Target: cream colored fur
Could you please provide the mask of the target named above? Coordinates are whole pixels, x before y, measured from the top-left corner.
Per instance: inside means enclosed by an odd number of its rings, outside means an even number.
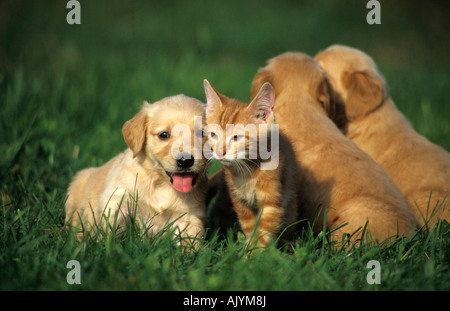
[[[95,231],[98,227],[107,228],[108,221],[113,230],[123,228],[130,216],[134,216],[136,222],[149,228],[148,234],[157,233],[169,223],[174,221],[173,226],[185,235],[192,237],[200,237],[204,235],[206,182],[205,172],[206,164],[204,157],[197,158],[189,171],[197,174],[196,182],[191,191],[185,193],[175,190],[166,172],[174,173],[178,170],[171,148],[178,137],[172,137],[164,140],[157,136],[163,131],[170,133],[175,124],[188,124],[191,131],[191,153],[195,153],[193,139],[205,124],[200,124],[200,128],[194,128],[194,117],[199,115],[205,123],[205,105],[195,99],[182,95],[176,95],[151,104],[145,103],[139,113],[124,125],[123,134],[129,148],[100,167],[85,169],[77,173],[69,187],[66,205],[66,222],[80,230]],[[199,139],[204,143],[204,137]]]

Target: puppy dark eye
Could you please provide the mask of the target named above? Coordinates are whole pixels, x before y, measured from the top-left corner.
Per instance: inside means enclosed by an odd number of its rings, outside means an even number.
[[[210,132],[210,137],[213,139],[217,139],[217,134],[213,132]]]
[[[171,135],[167,132],[163,132],[159,134],[158,137],[163,140],[168,139],[170,136]]]

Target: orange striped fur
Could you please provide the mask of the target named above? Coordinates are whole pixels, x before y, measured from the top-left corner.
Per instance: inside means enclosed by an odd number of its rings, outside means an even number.
[[[249,105],[234,99],[229,98],[219,93],[205,80],[205,91],[207,99],[207,110],[206,117],[208,125],[217,124],[223,132],[211,134],[208,126],[207,134],[213,153],[217,156],[217,149],[222,145],[223,157],[218,159],[224,166],[226,182],[234,210],[238,217],[243,232],[249,243],[264,247],[289,225],[297,221],[297,205],[296,180],[297,176],[295,154],[288,140],[280,132],[279,139],[279,152],[275,156],[279,157],[278,165],[275,169],[265,170],[260,167],[263,161],[259,156],[255,159],[248,159],[251,136],[247,133],[237,140],[232,139],[228,140],[226,129],[229,124],[241,124],[245,127],[249,124],[270,124],[273,119],[274,90],[269,83],[262,86],[259,93]],[[238,155],[237,150],[245,145],[246,159],[237,159]],[[220,141],[212,138],[215,134],[225,138]],[[287,234],[282,238],[287,238],[292,231],[286,230]],[[261,134],[270,135],[270,132]],[[258,128],[258,140],[260,132]]]

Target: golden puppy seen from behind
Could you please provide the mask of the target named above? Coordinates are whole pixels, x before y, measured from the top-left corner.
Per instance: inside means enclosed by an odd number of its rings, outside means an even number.
[[[348,234],[353,234],[351,241],[358,241],[361,237],[362,229],[367,225],[373,240],[380,242],[394,236],[407,234],[415,228],[415,220],[404,197],[389,176],[375,161],[341,133],[332,120],[338,101],[325,73],[311,57],[301,53],[284,53],[270,60],[267,66],[259,70],[253,82],[252,92],[253,96],[263,83],[269,82],[273,85],[276,95],[274,109],[275,119],[283,132],[287,135],[295,150],[299,173],[297,190],[300,197],[299,218],[314,221],[317,209],[321,207],[326,213],[326,224],[329,230],[345,225],[333,233],[335,239],[340,240]],[[317,233],[323,229],[323,218],[318,218],[313,229]]]
[[[348,47],[335,45],[318,54],[316,59],[331,78],[332,84],[341,95],[345,103],[345,113],[347,120],[346,135],[363,150],[374,158],[388,173],[406,197],[420,224],[433,225],[439,217],[450,221],[449,199],[450,189],[450,154],[442,148],[432,143],[416,132],[407,120],[396,107],[389,95],[387,85],[374,62],[369,56],[358,50]]]
[[[124,138],[129,148],[100,167],[85,169],[77,173],[69,187],[66,205],[66,222],[80,230],[95,231],[99,227],[104,228],[121,229],[131,217],[135,217],[135,221],[148,229],[149,234],[157,233],[173,221],[173,227],[184,236],[195,237],[203,237],[206,212],[204,200],[206,193],[206,160],[202,155],[202,147],[205,139],[202,132],[205,120],[205,105],[198,100],[182,95],[165,98],[152,104],[145,103],[139,113],[125,123],[122,130]]]

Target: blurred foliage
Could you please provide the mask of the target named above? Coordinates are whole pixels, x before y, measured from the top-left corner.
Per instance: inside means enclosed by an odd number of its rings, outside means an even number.
[[[66,21],[66,1],[43,1],[5,0],[0,3],[0,99],[3,111],[0,119],[1,151],[6,155],[2,160],[4,171],[24,169],[37,170],[28,162],[42,163],[38,171],[44,171],[48,164],[67,178],[78,168],[102,163],[126,147],[120,133],[121,125],[138,110],[143,100],[154,101],[180,92],[204,100],[202,81],[206,77],[224,93],[245,100],[249,97],[250,84],[255,73],[270,58],[287,50],[303,51],[312,55],[334,43],[346,44],[364,50],[375,59],[388,81],[394,101],[418,131],[450,150],[450,111],[447,101],[450,63],[448,59],[450,2],[381,1],[381,25],[367,25],[367,1],[287,1],[199,1],[87,1],[81,0],[81,25],[68,25]]]
[[[396,104],[417,130],[431,140],[450,150],[450,110],[448,100],[450,77],[449,47],[450,1],[381,1],[381,25],[367,25],[366,0],[202,1],[198,0],[180,1],[103,1],[81,0],[81,25],[67,25],[66,0],[1,0],[0,5],[0,289],[67,289],[65,264],[68,259],[81,259],[83,268],[83,289],[143,289],[276,290],[323,289],[334,290],[375,289],[366,283],[365,262],[375,258],[383,261],[383,290],[410,289],[449,289],[449,226],[443,222],[429,232],[420,231],[410,239],[400,239],[385,247],[364,246],[350,251],[325,250],[322,238],[310,235],[299,242],[293,254],[282,253],[273,246],[258,256],[242,260],[243,241],[211,241],[197,253],[181,255],[170,238],[152,240],[133,234],[121,240],[87,241],[80,243],[62,230],[67,185],[76,171],[84,167],[100,165],[126,148],[121,132],[122,124],[137,112],[144,99],[152,102],[169,95],[183,93],[204,100],[202,81],[206,77],[223,93],[244,100],[248,99],[253,76],[266,60],[287,50],[303,51],[312,55],[332,44],[339,43],[362,49],[374,58],[390,85],[390,92]]]
[[[81,1],[82,25],[68,25],[65,18],[68,11],[65,6],[66,1],[43,1],[5,0],[0,6],[1,56],[9,69],[15,63],[26,60],[31,64],[50,62],[56,68],[66,63],[73,65],[87,57],[97,59],[110,58],[118,63],[125,57],[141,57],[143,61],[149,56],[162,54],[177,59],[188,53],[207,59],[222,59],[251,58],[258,62],[286,50],[293,49],[314,53],[332,43],[348,44],[364,49],[376,58],[408,67],[414,59],[427,57],[438,65],[441,61],[447,62],[447,53],[450,43],[448,38],[450,3],[441,1],[381,1],[381,25],[367,25],[366,20],[366,1],[259,1],[255,0],[241,1],[122,1]]]

